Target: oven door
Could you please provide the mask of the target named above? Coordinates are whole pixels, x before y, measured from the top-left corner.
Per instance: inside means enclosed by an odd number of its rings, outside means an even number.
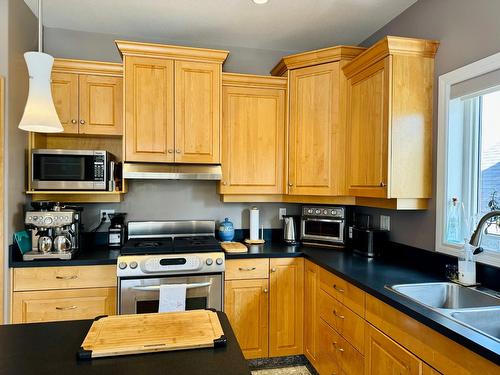
[[[338,219],[315,218],[303,217],[301,221],[301,240],[313,240],[322,241],[340,244],[344,244],[344,227],[345,225],[344,220]]]
[[[186,310],[203,309],[212,308],[222,312],[223,306],[223,274],[211,274],[209,275],[177,276],[158,278],[145,278],[123,279],[119,279],[118,314],[127,314],[152,313],[158,312],[159,306],[159,293],[160,285],[171,284],[187,284],[186,299]]]

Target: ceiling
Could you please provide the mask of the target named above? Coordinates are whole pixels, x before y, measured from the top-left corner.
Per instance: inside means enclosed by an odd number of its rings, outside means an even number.
[[[142,39],[151,38],[155,40],[201,42],[208,44],[278,50],[294,50],[298,51],[319,48],[339,44],[358,44],[414,3],[417,0],[270,0],[266,5],[256,5],[250,0],[84,0],[77,1],[58,0],[43,0],[43,26],[57,28],[121,35],[135,36]],[[36,15],[37,0],[24,0]]]

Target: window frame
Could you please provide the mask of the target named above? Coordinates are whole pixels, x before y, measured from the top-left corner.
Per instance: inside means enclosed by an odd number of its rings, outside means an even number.
[[[458,257],[461,255],[461,245],[453,245],[445,242],[446,221],[447,201],[446,196],[447,190],[447,174],[448,156],[447,152],[449,136],[449,107],[451,87],[453,85],[482,75],[500,69],[500,52],[442,75],[438,79],[438,122],[437,157],[436,207],[436,230],[435,245],[436,251]],[[490,251],[486,250],[475,257],[478,262],[500,267],[500,252]]]

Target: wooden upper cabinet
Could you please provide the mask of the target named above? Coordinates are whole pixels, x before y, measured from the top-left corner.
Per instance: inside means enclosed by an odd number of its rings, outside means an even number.
[[[185,61],[175,61],[175,161],[185,163],[220,163],[220,108],[221,68],[220,64]]]
[[[174,162],[174,156],[174,60],[131,56],[125,56],[125,160],[139,162]]]
[[[52,75],[51,82],[53,100],[65,134],[114,135],[119,136],[123,134],[123,71],[121,64],[80,60],[60,59],[55,59]]]
[[[54,104],[65,133],[70,134],[78,134],[78,121],[79,123],[78,108],[79,103],[78,96],[78,74],[54,72],[53,71],[51,81],[52,95]]]
[[[348,136],[349,144],[348,149],[350,154],[348,173],[349,192],[354,195],[386,198],[388,177],[387,173],[388,159],[388,116],[390,97],[389,83],[390,79],[390,57],[376,63],[354,76],[349,81],[349,119]]]
[[[223,169],[223,177],[220,187],[221,194],[282,194],[284,190],[284,169],[286,86],[287,80],[282,78],[255,76],[224,73],[223,79],[222,165]]]
[[[303,354],[303,332],[304,262],[304,258],[272,258],[270,261],[270,302],[269,357],[296,355]]]
[[[419,375],[423,374],[423,367],[424,363],[418,358],[387,336],[372,326],[367,322],[365,332],[366,332],[365,343],[366,347],[365,356],[365,375],[383,375],[390,374],[413,375]]]
[[[80,127],[79,129],[81,134],[105,135],[122,135],[123,131],[122,127],[123,121],[123,79],[119,77],[96,76],[90,75],[79,75],[79,107]]]
[[[126,41],[115,41],[125,59],[125,161],[140,162],[167,162],[220,164],[221,90],[221,67],[229,52],[225,51]]]
[[[301,195],[335,195],[335,178],[332,164],[335,157],[334,142],[334,133],[339,124],[340,117],[339,110],[339,62],[335,62],[290,71],[290,112],[288,194]]]
[[[434,41],[395,37],[388,36],[380,41],[343,67],[343,71],[347,78],[347,122],[348,136],[347,177],[348,193],[353,196],[372,198],[422,199],[431,197],[432,179],[432,113],[434,70],[434,59],[439,43]]]

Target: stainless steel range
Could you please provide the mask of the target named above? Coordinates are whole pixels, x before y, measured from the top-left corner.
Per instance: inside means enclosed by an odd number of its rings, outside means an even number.
[[[118,289],[118,314],[129,314],[158,312],[160,286],[168,284],[186,284],[186,310],[195,309],[212,308],[223,311],[223,285],[225,266],[224,254],[215,236],[215,221],[144,221],[144,222],[128,222],[128,240],[121,250],[117,263]]]

